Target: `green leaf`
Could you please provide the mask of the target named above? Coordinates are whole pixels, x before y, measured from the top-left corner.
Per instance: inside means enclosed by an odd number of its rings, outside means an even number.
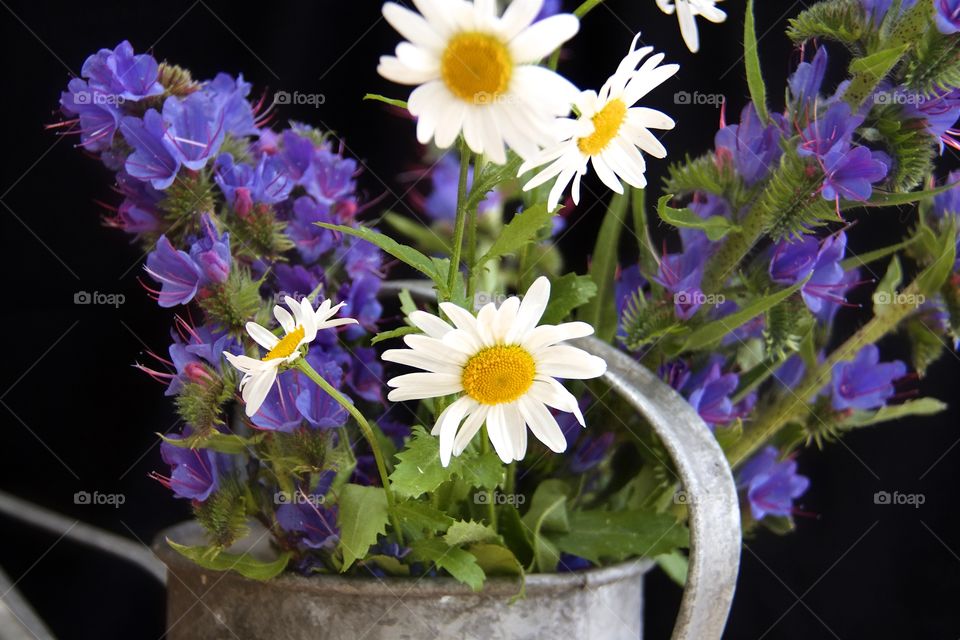
[[[411,546],[413,557],[419,561],[432,563],[438,568],[446,571],[453,577],[469,586],[475,591],[479,591],[482,587],[485,577],[483,569],[479,566],[476,556],[465,550],[447,545],[443,540],[436,538],[414,541]]]
[[[885,274],[878,284],[873,295],[873,308],[874,314],[880,316],[891,312],[890,302],[896,299],[897,290],[902,283],[903,273],[898,256],[894,255],[889,264]]]
[[[397,338],[412,334],[422,333],[419,328],[411,326],[402,326],[397,328],[376,334],[371,340],[371,344],[376,344],[383,341]]]
[[[477,543],[484,543],[493,541],[499,539],[498,533],[483,522],[469,521],[456,521],[448,528],[444,538],[448,545],[453,546],[459,546]]]
[[[573,310],[589,302],[597,294],[597,287],[590,276],[578,275],[574,273],[568,273],[551,281],[551,292],[550,299],[540,324],[557,324],[563,322]]]
[[[439,274],[436,270],[433,260],[416,249],[399,243],[388,236],[367,227],[355,227],[318,222],[315,225],[328,229],[336,231],[371,242],[382,250],[425,275],[436,283],[439,287],[443,287],[446,274]]]
[[[380,554],[376,554],[367,557],[362,563],[365,566],[372,564],[376,565],[388,575],[398,577],[405,577],[410,575],[410,567],[404,564],[394,556],[389,556]]]
[[[627,195],[613,194],[608,209],[601,226],[592,255],[589,273],[597,287],[597,294],[591,305],[579,309],[579,319],[590,324],[594,327],[597,337],[608,342],[612,341],[617,329],[619,319],[616,312],[615,287],[615,276],[618,263],[618,249],[621,232],[626,222],[626,214],[629,201]]]
[[[394,99],[383,96],[379,94],[367,93],[363,98],[363,100],[371,100],[380,102],[407,110],[408,106],[406,101],[398,99]]]
[[[250,579],[261,581],[268,580],[280,574],[286,567],[291,556],[291,552],[284,552],[276,560],[270,561],[259,560],[247,553],[237,554],[219,552],[215,549],[205,546],[192,546],[182,545],[166,538],[167,544],[179,553],[204,568],[219,571],[233,570]]]
[[[876,190],[870,199],[866,202],[850,201],[845,201],[840,210],[847,210],[862,207],[879,207],[896,206],[914,203],[934,196],[945,192],[956,186],[957,182],[951,182],[931,189],[898,193],[883,193]]]
[[[766,102],[766,91],[761,72],[755,23],[754,10],[754,0],[747,0],[744,28],[744,57],[748,86],[751,99],[762,122],[767,123],[769,119]]]
[[[477,268],[489,261],[507,254],[515,253],[531,242],[537,239],[540,230],[552,223],[553,213],[548,210],[545,203],[539,203],[515,215],[512,219],[501,231],[488,251],[476,261]]]
[[[671,515],[633,509],[632,511],[575,511],[570,514],[570,529],[568,533],[550,535],[551,540],[560,551],[579,556],[598,564],[604,561],[621,561],[633,556],[655,556],[671,552],[690,543],[688,530]]]
[[[939,245],[931,263],[918,275],[915,281],[915,285],[919,293],[932,298],[951,274],[956,260],[956,222],[952,219],[946,228],[940,230],[937,240]]]
[[[927,397],[909,401],[896,405],[885,406],[875,411],[855,411],[839,423],[840,427],[849,429],[867,426],[911,416],[925,416],[934,415],[943,411],[947,408],[946,404],[934,398]]]
[[[849,69],[852,76],[850,83],[843,97],[855,112],[899,61],[911,44],[907,43],[878,51],[870,55],[854,59],[850,64]]]
[[[409,533],[414,537],[419,537],[426,531],[431,533],[444,532],[453,523],[454,519],[428,503],[411,500],[406,500],[398,503],[394,506],[393,512],[397,517],[405,531]]]
[[[450,250],[448,243],[435,232],[432,228],[421,222],[414,220],[391,211],[387,211],[383,216],[383,221],[393,229],[411,240],[424,250],[433,253],[449,254]]]
[[[485,164],[478,178],[476,178],[466,199],[465,210],[475,210],[486,197],[488,193],[502,183],[515,180],[519,169],[522,163],[522,159],[512,151],[508,151],[508,160],[503,166],[490,163]]]
[[[479,455],[468,451],[457,457],[452,458],[448,467],[444,468],[440,463],[438,438],[430,435],[422,426],[418,425],[413,428],[412,435],[405,448],[395,455],[399,461],[395,466],[390,478],[394,492],[399,496],[414,498],[436,489],[445,482],[455,476],[460,477],[471,486],[492,489],[499,484],[503,476],[503,465],[493,453]]]
[[[814,4],[790,20],[787,36],[797,43],[816,38],[832,40],[843,43],[851,48],[858,47],[861,40],[870,28],[867,23],[865,13],[859,0],[827,0]]]
[[[387,500],[383,488],[363,486],[354,484],[346,484],[339,495],[337,523],[340,529],[340,538],[339,547],[343,556],[343,565],[340,572],[346,571],[355,561],[365,557],[370,547],[376,543],[379,535],[385,535],[388,518]]]
[[[658,565],[668,577],[681,587],[685,586],[689,565],[688,557],[679,551],[675,551],[670,553],[659,555],[654,558]]]
[[[506,575],[524,576],[524,569],[516,557],[508,548],[495,544],[473,544],[467,550],[475,556],[479,565],[487,576]]]
[[[244,437],[234,434],[227,434],[217,431],[213,431],[201,436],[182,438],[169,438],[162,434],[157,434],[164,442],[180,448],[201,449],[209,449],[217,452],[235,455],[248,452],[254,446],[260,443],[265,437],[266,433],[257,433],[249,437]]]
[[[899,243],[858,255],[852,256],[840,262],[841,268],[845,271],[862,266],[866,265],[896,253],[908,247],[917,240],[918,236],[915,235]]]
[[[797,291],[806,283],[806,279],[799,283],[766,296],[757,299],[735,312],[715,321],[703,325],[692,332],[674,353],[699,350],[717,341],[747,322],[788,298]]]
[[[534,557],[534,566],[541,572],[555,572],[559,559],[559,551],[553,543],[545,534],[549,531],[568,531],[569,527],[566,505],[569,495],[570,489],[563,481],[555,479],[547,479],[540,484],[534,494],[530,508],[523,517],[522,521],[532,533]]]
[[[740,232],[740,227],[723,216],[713,216],[706,218],[702,218],[688,208],[678,209],[668,206],[668,202],[673,199],[673,195],[665,195],[659,199],[657,208],[660,218],[674,227],[698,229],[706,233],[707,237],[712,241],[720,240],[730,232]]]

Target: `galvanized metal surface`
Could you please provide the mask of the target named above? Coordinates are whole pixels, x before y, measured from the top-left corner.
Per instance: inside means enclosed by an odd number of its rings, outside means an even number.
[[[510,600],[520,589],[517,579],[491,577],[479,594],[450,578],[384,578],[319,575],[308,577],[286,574],[267,583],[253,582],[235,573],[208,571],[183,558],[159,539],[154,549],[169,567],[167,640],[252,640],[390,640],[415,639],[534,640],[545,638],[575,638],[579,640],[636,640],[642,637],[642,579],[651,564],[637,561],[579,573],[530,575],[526,584],[526,597],[511,604]],[[190,521],[164,532],[173,540],[186,544],[203,542],[202,533],[197,524]],[[254,534],[263,544],[269,536]]]

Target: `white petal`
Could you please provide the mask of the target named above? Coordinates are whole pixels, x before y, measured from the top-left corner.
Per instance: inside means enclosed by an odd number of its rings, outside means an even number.
[[[528,392],[529,396],[555,409],[574,414],[581,426],[585,424],[584,419],[577,400],[564,386],[550,376],[538,376]]]
[[[493,317],[493,322],[490,328],[496,342],[504,342],[509,330],[514,324],[520,305],[519,297],[511,296],[504,301],[498,309]]]
[[[509,343],[515,343],[521,341],[534,328],[541,318],[549,301],[550,291],[550,281],[544,276],[539,276],[529,288],[523,298],[513,325],[508,332],[505,341]]]
[[[567,345],[554,345],[537,352],[536,367],[537,374],[552,376],[567,379],[588,379],[601,376],[606,370],[606,363],[602,358],[592,355],[581,349]]]
[[[290,333],[294,331],[296,327],[295,322],[291,314],[285,309],[279,306],[275,306],[274,311],[274,315],[277,320],[286,333]]]
[[[386,351],[382,354],[381,359],[385,361],[414,367],[435,373],[462,374],[462,366],[450,362],[446,360],[440,360],[419,352],[409,349],[391,349]]]
[[[531,24],[542,8],[543,0],[512,0],[504,12],[500,20],[499,25],[502,36],[508,40],[512,39]]]
[[[517,403],[520,412],[535,437],[556,453],[560,453],[566,450],[567,442],[556,420],[543,403],[527,396],[519,398]]]
[[[456,350],[452,350],[448,344],[442,340],[437,338],[433,338],[423,335],[418,335],[412,334],[404,337],[404,342],[414,350],[439,361],[445,361],[455,364],[461,365],[466,362],[468,356],[466,354]],[[447,337],[454,332],[449,332]]]
[[[453,373],[441,373],[419,372],[406,374],[392,378],[387,382],[388,386],[396,388],[406,387],[411,388],[428,388],[433,387],[437,388],[461,390],[461,376]],[[452,391],[448,391],[445,393],[452,393]]]
[[[422,16],[393,2],[387,2],[383,7],[383,14],[387,21],[402,36],[413,43],[434,50],[439,51],[443,49],[445,44],[443,39]]]
[[[542,325],[535,328],[523,341],[522,346],[534,355],[540,350],[560,342],[592,335],[595,331],[590,324],[583,322],[571,322],[558,325]]]
[[[676,8],[682,36],[685,43],[690,51],[696,53],[699,49],[699,37],[695,18],[690,8],[688,0],[676,0]]]
[[[458,456],[462,453],[476,434],[480,429],[488,414],[489,408],[483,405],[478,405],[470,414],[457,434],[454,442],[453,455]]]
[[[538,21],[518,35],[509,42],[509,49],[516,62],[522,63],[537,62],[551,53],[565,42],[574,36],[579,30],[579,20],[571,14],[559,14]]]
[[[504,418],[503,405],[499,404],[490,406],[486,422],[488,435],[495,450],[502,461],[507,464],[515,460],[513,453],[512,441]]]
[[[436,72],[432,72],[428,70],[414,68],[407,65],[402,62],[395,56],[381,56],[377,68],[377,73],[390,81],[405,85],[422,85],[431,81],[437,81],[438,76]]]
[[[476,318],[468,311],[453,303],[447,302],[442,302],[440,307],[458,329],[476,334]]]
[[[443,467],[448,466],[453,452],[455,437],[460,424],[469,410],[477,405],[475,401],[465,395],[453,403],[442,413],[442,420],[438,420],[439,432],[439,444],[441,463]]]
[[[507,426],[507,430],[511,438],[514,460],[523,460],[527,449],[527,427],[524,419],[519,410],[518,403],[514,403],[503,404],[504,419]]]
[[[270,331],[258,324],[253,322],[248,322],[245,327],[247,332],[256,343],[268,350],[276,346],[280,339]]]
[[[277,373],[276,367],[271,367],[253,375],[249,381],[244,387],[241,395],[246,404],[245,412],[248,417],[251,417],[257,413],[276,379]]]
[[[441,338],[454,328],[435,315],[423,311],[417,310],[411,312],[408,316],[409,320],[418,328],[431,337],[436,338]]]

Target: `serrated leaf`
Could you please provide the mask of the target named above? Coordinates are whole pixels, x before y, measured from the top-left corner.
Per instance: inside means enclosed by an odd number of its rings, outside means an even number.
[[[163,441],[179,448],[204,449],[210,449],[217,452],[235,455],[248,452],[250,448],[260,443],[264,438],[266,434],[262,433],[257,433],[249,437],[243,437],[236,434],[227,434],[217,431],[213,431],[200,437],[170,438],[162,434],[158,434]]]
[[[903,274],[899,257],[895,255],[891,259],[885,274],[878,284],[873,295],[873,310],[875,315],[879,316],[892,312],[889,302],[896,298],[897,290],[902,282]]]
[[[387,500],[383,488],[346,484],[339,494],[337,522],[340,530],[339,548],[343,557],[342,572],[347,570],[355,561],[365,557],[370,547],[376,543],[379,535],[385,535],[388,518]]]
[[[486,197],[488,193],[502,183],[515,180],[519,169],[523,161],[514,151],[507,151],[507,163],[500,165],[489,163],[485,164],[479,176],[475,176],[475,180],[466,200],[465,209],[470,210],[475,209]]]
[[[383,217],[383,221],[394,230],[410,239],[425,251],[448,254],[451,249],[446,241],[428,226],[421,222],[414,220],[391,211],[387,211]]]
[[[424,530],[432,533],[443,532],[454,522],[453,518],[427,503],[410,500],[398,502],[394,507],[394,513],[398,518],[405,530],[419,536]]]
[[[422,333],[419,328],[410,326],[404,326],[378,333],[371,340],[371,345],[387,340],[401,337],[412,334]]]
[[[425,493],[435,490],[443,483],[455,476],[460,477],[471,486],[489,489],[496,487],[503,478],[503,465],[494,454],[477,455],[469,451],[451,459],[449,466],[445,468],[440,463],[438,439],[430,435],[422,426],[418,425],[413,428],[411,437],[403,450],[396,454],[398,461],[390,477],[393,490],[402,497],[416,498]]]
[[[507,548],[496,544],[473,544],[467,550],[476,557],[478,564],[487,576],[508,575],[523,576],[525,572],[517,557]]]
[[[766,124],[769,120],[766,102],[766,90],[761,71],[758,49],[754,12],[754,0],[747,0],[744,28],[744,57],[748,87],[752,101],[762,122]]]
[[[806,283],[806,279],[798,283],[769,295],[759,298],[735,312],[725,317],[708,323],[696,329],[688,336],[683,344],[675,352],[693,351],[701,349],[719,340],[742,325],[776,305],[795,293]]]
[[[952,218],[946,229],[941,229],[937,241],[939,245],[938,250],[933,256],[933,261],[917,276],[915,283],[917,290],[925,296],[931,297],[936,293],[951,274],[955,263],[957,254],[956,243],[956,223]]]
[[[943,411],[947,408],[946,404],[934,398],[927,397],[908,401],[898,405],[891,405],[885,406],[875,411],[855,411],[841,421],[839,426],[846,429],[859,428],[911,416],[925,416],[934,415]]]
[[[480,543],[490,542],[499,539],[498,533],[487,525],[481,522],[460,520],[455,522],[448,528],[446,533],[443,537],[447,544],[451,546],[459,546]]]
[[[276,560],[270,561],[260,560],[246,553],[236,554],[221,552],[206,546],[192,546],[182,545],[166,538],[167,544],[179,553],[204,568],[219,571],[233,570],[250,579],[261,581],[268,580],[280,574],[286,567],[291,556],[291,552],[284,552]]]
[[[626,222],[626,214],[629,201],[626,194],[613,194],[599,232],[592,255],[589,273],[597,288],[597,294],[589,306],[581,307],[578,313],[578,319],[586,322],[594,327],[597,337],[610,343],[616,333],[619,321],[616,310],[615,287],[615,276],[618,263],[618,249],[621,232]]]
[[[428,562],[446,571],[453,577],[469,586],[475,591],[479,591],[482,587],[485,577],[483,569],[479,566],[476,556],[465,550],[447,545],[443,540],[436,538],[414,541],[411,546],[413,557],[423,562]]]
[[[589,302],[597,294],[597,286],[589,276],[568,273],[551,281],[551,292],[550,299],[540,324],[557,324],[563,322],[573,310]]]
[[[438,287],[444,287],[445,273],[441,274],[436,271],[436,267],[432,259],[414,248],[400,243],[386,235],[366,227],[354,227],[318,222],[316,225],[326,229],[336,231],[371,242],[382,250],[425,275],[436,283]]]
[[[364,95],[363,100],[371,100],[380,102],[407,110],[408,106],[405,100],[389,98],[379,94],[368,93]]]
[[[566,507],[566,502],[570,495],[570,488],[566,482],[558,479],[547,479],[540,483],[532,497],[530,507],[523,517],[523,521],[531,531],[535,533],[541,529],[545,531],[569,531],[569,525]]]
[[[908,43],[887,48],[864,57],[854,59],[850,64],[849,69],[852,77],[844,96],[845,100],[855,112],[867,97],[871,94],[884,77],[891,71],[911,45]]]
[[[711,216],[707,218],[702,218],[688,208],[678,209],[666,205],[673,199],[673,195],[665,195],[659,199],[657,208],[658,214],[663,221],[675,227],[697,229],[703,231],[711,241],[716,241],[721,239],[731,232],[740,232],[740,227],[723,216]]]
[[[648,511],[633,510],[629,511],[575,511],[570,514],[570,529],[568,533],[553,534],[549,537],[559,550],[584,558],[596,564],[606,561],[621,561],[634,556],[655,556],[670,552],[689,544],[689,531],[672,516]]]
[[[507,254],[515,253],[531,242],[537,239],[540,230],[552,223],[553,213],[548,210],[546,203],[539,203],[515,215],[512,219],[500,232],[490,248],[476,263],[477,268],[489,261]]]

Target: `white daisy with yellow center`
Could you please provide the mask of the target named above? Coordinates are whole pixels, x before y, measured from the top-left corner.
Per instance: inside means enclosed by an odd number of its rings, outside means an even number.
[[[536,64],[579,31],[579,20],[571,14],[559,14],[533,23],[544,0],[513,0],[499,17],[496,0],[413,0],[419,14],[390,1],[383,6],[383,16],[407,40],[398,45],[394,56],[382,56],[378,68],[380,75],[399,84],[419,85],[409,96],[408,109],[417,119],[417,138],[423,145],[433,139],[439,148],[449,148],[461,132],[470,149],[498,164],[506,162],[504,143],[524,158],[533,156],[550,137],[550,124],[553,118],[567,114],[578,89],[557,73]]]
[[[701,16],[713,23],[721,23],[725,21],[727,16],[725,12],[715,6],[719,0],[656,0],[658,7],[669,16],[676,12],[682,36],[689,50],[695,53],[699,51],[699,35],[695,17]]]
[[[566,439],[548,407],[573,413],[582,426],[584,421],[575,397],[556,380],[597,378],[607,370],[605,361],[582,350],[561,342],[593,334],[593,327],[582,322],[537,326],[549,302],[550,284],[546,277],[540,277],[531,286],[523,298],[510,297],[499,306],[489,302],[475,315],[452,303],[441,303],[441,308],[452,322],[452,326],[435,315],[420,311],[412,312],[408,319],[426,335],[408,335],[403,339],[409,348],[384,351],[383,360],[415,367],[424,371],[399,376],[389,380],[389,401],[401,401],[459,395],[438,417],[432,433],[439,436],[440,460],[447,467],[452,456],[461,454],[484,423],[497,454],[506,463],[524,458],[527,446],[527,428],[552,451],[560,453],[566,449]]]
[[[331,319],[346,303],[341,303],[333,306],[330,300],[324,300],[315,311],[310,301],[305,297],[299,302],[289,296],[284,299],[290,311],[278,305],[274,306],[274,316],[286,334],[281,339],[268,329],[254,322],[247,322],[246,329],[251,338],[268,352],[260,359],[223,352],[228,361],[244,375],[240,383],[241,396],[245,403],[246,416],[252,417],[259,409],[275,381],[280,367],[293,362],[303,356],[301,348],[315,339],[319,330],[357,323],[356,319],[348,318]]]
[[[574,102],[580,115],[577,119],[561,118],[555,121],[556,137],[561,141],[520,166],[519,175],[543,165],[548,165],[524,185],[524,190],[530,190],[556,178],[548,198],[549,209],[556,208],[566,187],[573,181],[572,193],[574,202],[579,203],[581,178],[587,172],[589,162],[603,183],[617,193],[623,193],[622,180],[637,188],[646,187],[645,162],[640,150],[658,158],[665,158],[666,150],[649,129],[670,130],[676,125],[672,119],[658,110],[633,106],[644,96],[678,71],[680,65],[672,64],[658,66],[665,56],[661,53],[643,60],[654,49],[650,47],[636,48],[639,33],[615,74],[608,79],[599,92],[583,91]]]

